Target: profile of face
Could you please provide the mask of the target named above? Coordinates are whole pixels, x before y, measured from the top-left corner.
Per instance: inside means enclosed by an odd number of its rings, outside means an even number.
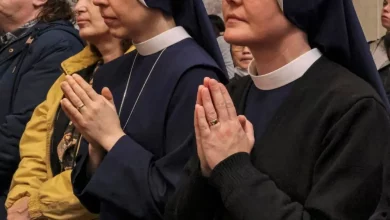
[[[388,30],[389,32],[390,30],[390,5],[388,1],[389,0],[384,0],[383,3],[382,15],[381,18],[382,26]]]
[[[13,22],[18,23],[25,20],[25,19],[30,17],[35,16],[38,14],[38,10],[45,4],[47,0],[0,0],[0,28],[3,26],[1,22]],[[10,30],[4,30],[7,31],[12,31]]]
[[[99,6],[101,14],[105,22],[108,26],[112,35],[118,38],[127,39],[137,35],[137,31],[138,32],[148,26],[148,20],[150,20],[150,10],[137,0],[93,0],[95,5]]]
[[[232,49],[231,50],[234,66],[245,70],[249,68],[248,67],[253,58],[252,54],[249,48],[245,46],[242,46],[232,45]]]
[[[232,44],[241,45],[247,45],[249,46],[260,43],[264,44],[268,42],[275,41],[282,36],[286,35],[293,26],[284,15],[277,1],[278,0],[222,0],[222,6],[224,19],[226,28],[224,36],[226,41]]]
[[[79,32],[81,37],[85,40],[92,42],[95,40],[110,34],[109,29],[105,23],[100,13],[99,8],[93,4],[92,0],[78,0],[75,6],[76,18],[77,24],[79,27]]]

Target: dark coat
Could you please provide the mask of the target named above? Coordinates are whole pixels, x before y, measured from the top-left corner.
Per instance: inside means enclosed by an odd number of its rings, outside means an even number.
[[[257,139],[251,154],[238,153],[228,158],[215,167],[209,179],[203,178],[200,172],[198,159],[191,160],[187,167],[185,177],[167,206],[165,220],[230,220],[234,219],[247,220],[306,220],[310,219],[365,220],[372,214],[380,197],[381,189],[383,149],[388,148],[390,128],[388,113],[379,96],[368,84],[345,69],[322,57],[298,80],[294,83],[289,95],[273,116],[262,136]],[[250,78],[246,77],[230,85],[229,89],[239,114],[245,113],[249,89],[253,83]]]
[[[44,100],[49,89],[62,72],[60,66],[61,62],[80,51],[83,47],[83,43],[79,37],[77,31],[70,22],[64,21],[58,21],[50,23],[39,23],[26,32],[16,40],[0,49],[0,154],[0,204],[4,204],[13,174],[16,169],[20,159],[19,155],[18,144],[26,125],[30,118],[35,107]],[[5,219],[6,215],[3,205],[0,205],[0,219]],[[32,42],[27,39],[33,39]]]

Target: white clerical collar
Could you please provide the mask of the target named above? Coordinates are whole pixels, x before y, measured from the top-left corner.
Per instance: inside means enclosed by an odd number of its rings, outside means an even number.
[[[298,79],[303,76],[308,69],[323,55],[318,49],[312,49],[284,66],[270,73],[262,75],[258,75],[254,60],[249,64],[248,71],[254,83],[258,89],[263,90],[271,90],[279,88],[288,84]]]
[[[191,37],[183,27],[179,26],[178,26],[162,33],[148,40],[138,44],[134,44],[139,54],[143,56],[147,56],[158,52],[162,50],[183,40]]]

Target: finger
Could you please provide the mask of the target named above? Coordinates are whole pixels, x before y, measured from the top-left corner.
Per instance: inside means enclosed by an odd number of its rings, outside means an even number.
[[[208,122],[218,119],[218,115],[216,111],[208,88],[202,86],[202,91],[201,89],[202,97],[203,107],[204,109],[206,118]]]
[[[73,123],[76,127],[80,127],[77,125],[83,125],[84,123],[84,119],[82,115],[72,104],[68,99],[65,98],[61,100],[61,106],[65,113]]]
[[[220,122],[227,121],[229,118],[229,116],[226,105],[225,100],[221,91],[219,84],[216,80],[212,79],[211,78],[209,83],[210,85],[210,92],[213,103],[215,108],[218,115],[218,120],[219,118]]]
[[[74,91],[67,81],[61,83],[61,88],[67,98],[73,106],[74,107],[79,107],[84,105],[84,103]]]
[[[196,112],[197,118],[198,127],[199,131],[199,139],[206,138],[210,135],[210,131],[211,132],[206,118],[206,114],[204,109],[202,106],[198,105],[196,105],[196,109],[197,113]]]
[[[201,146],[201,142],[200,135],[199,126],[197,118],[198,117],[197,110],[197,105],[195,105],[194,114],[194,122],[195,134],[197,150],[198,156],[201,161],[203,160],[203,150]]]
[[[103,97],[107,99],[111,104],[115,105],[113,96],[109,88],[105,87],[103,88],[101,93]]]
[[[198,89],[197,96],[196,104],[200,105],[204,105],[202,103],[202,96],[201,98],[202,94],[201,93],[202,89],[202,85],[199,85]]]
[[[89,98],[93,100],[97,100],[99,98],[99,94],[95,92],[95,91],[90,84],[85,81],[82,77],[77,74],[73,74],[72,76],[74,79],[78,84],[85,92],[89,97]]]
[[[246,122],[245,124],[245,128],[244,130],[249,140],[253,143],[255,142],[254,133],[254,128],[252,123],[248,120],[247,120],[245,116],[242,117],[245,117]]]
[[[67,76],[66,79],[66,80],[69,84],[73,90],[74,92],[86,106],[90,106],[93,101],[88,95],[84,89],[84,88],[81,87],[75,79],[75,78],[71,76]]]
[[[224,97],[225,102],[227,111],[230,119],[233,119],[237,117],[237,114],[236,109],[230,95],[227,90],[225,86],[221,83],[218,83],[223,97]]]
[[[210,78],[208,77],[206,77],[205,76],[203,85],[207,88],[209,88],[209,86]]]
[[[238,119],[240,123],[242,128],[245,129],[246,125],[246,121],[247,121],[245,116],[240,115],[239,117],[238,115]]]

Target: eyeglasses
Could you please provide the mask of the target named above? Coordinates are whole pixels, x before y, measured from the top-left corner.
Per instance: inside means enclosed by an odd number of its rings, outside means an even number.
[[[232,46],[232,51],[235,52],[240,52],[244,51],[247,47],[245,46]]]

